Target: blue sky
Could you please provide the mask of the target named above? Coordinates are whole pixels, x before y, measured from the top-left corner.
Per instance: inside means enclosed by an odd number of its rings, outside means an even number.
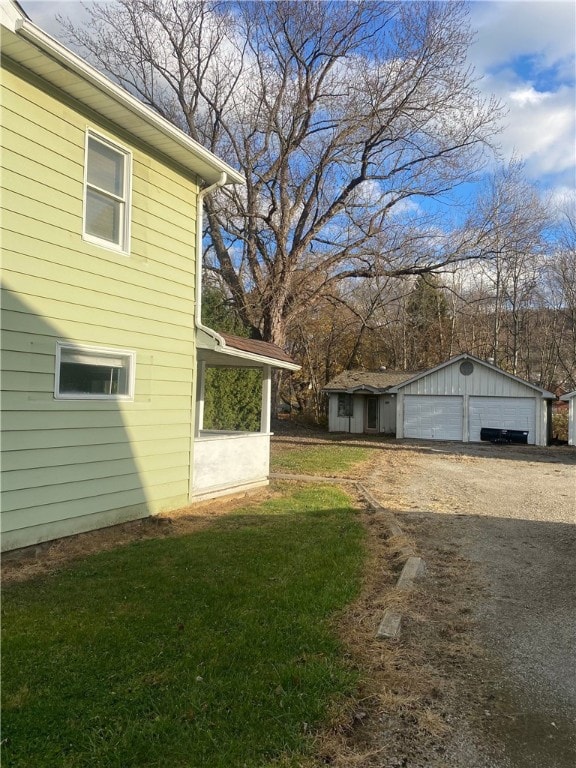
[[[480,78],[479,87],[487,94],[495,94],[508,109],[500,139],[504,162],[514,155],[525,160],[527,176],[543,191],[557,200],[576,197],[576,4],[571,0],[473,0],[470,4],[471,24],[476,33],[476,40],[469,53],[469,61]],[[80,22],[83,12],[79,0],[19,0],[34,22],[56,37],[60,37],[60,30],[55,18],[58,12]]]

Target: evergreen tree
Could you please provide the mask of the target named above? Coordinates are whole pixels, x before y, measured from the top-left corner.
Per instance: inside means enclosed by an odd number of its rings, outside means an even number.
[[[258,431],[260,427],[261,397],[262,378],[260,370],[245,368],[208,368],[206,372],[204,410],[204,429],[243,431]],[[217,331],[245,337],[249,336],[248,329],[242,324],[223,290],[215,286],[209,286],[203,291],[202,312],[202,322]]]
[[[448,354],[447,345],[447,334],[449,327],[449,313],[448,304],[438,279],[435,275],[426,274],[418,276],[407,302],[406,311],[406,323],[409,341],[408,352],[408,369],[422,369],[431,367],[445,360]]]

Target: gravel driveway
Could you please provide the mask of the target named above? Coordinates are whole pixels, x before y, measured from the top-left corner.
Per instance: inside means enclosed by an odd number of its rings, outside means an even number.
[[[474,639],[480,650],[475,660],[463,662],[453,674],[460,707],[450,715],[456,727],[443,755],[397,763],[408,766],[457,766],[464,768],[573,768],[576,764],[576,449],[548,448],[403,442],[387,449],[373,465],[366,482],[383,506],[396,512],[397,520],[413,539],[417,550],[431,566],[423,588],[470,603]],[[442,574],[447,553],[457,566],[446,580]],[[419,627],[420,642],[426,643],[426,627]]]

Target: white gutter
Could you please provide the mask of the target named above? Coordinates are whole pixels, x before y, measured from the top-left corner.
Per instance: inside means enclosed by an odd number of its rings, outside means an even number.
[[[244,177],[234,169],[160,115],[148,107],[122,87],[115,83],[28,19],[18,15],[18,10],[11,2],[8,6],[5,0],[1,0],[0,20],[2,25],[35,47],[60,65],[77,75],[137,117],[183,150],[190,154],[211,170],[212,179],[216,173],[225,173],[230,183],[244,183]],[[203,176],[197,169],[193,169],[197,175]]]

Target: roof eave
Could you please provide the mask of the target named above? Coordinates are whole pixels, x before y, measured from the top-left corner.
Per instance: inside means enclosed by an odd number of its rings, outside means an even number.
[[[230,358],[230,365],[233,366],[235,361],[241,360],[253,363],[255,367],[269,366],[274,368],[295,371],[301,370],[301,366],[296,363],[272,357],[251,353],[244,350],[239,350],[227,344],[224,338],[214,330],[204,326],[198,329],[197,340],[197,346],[199,350],[205,350],[226,358]]]
[[[275,358],[258,355],[241,350],[237,350],[229,346],[224,343],[223,347],[217,351],[227,357],[251,361],[255,363],[259,366],[266,365],[276,368],[293,371],[297,371],[301,369],[300,365]]]
[[[106,97],[137,118],[143,125],[156,131],[170,142],[174,153],[172,159],[200,177],[208,184],[214,183],[225,173],[229,184],[245,184],[244,176],[195,141],[167,120],[140,101],[49,35],[28,19],[14,13],[14,6],[9,6],[11,13],[2,15],[2,24],[18,37],[89,84]],[[37,70],[31,69],[37,76],[43,77],[42,67]],[[70,94],[77,100],[77,96]]]

